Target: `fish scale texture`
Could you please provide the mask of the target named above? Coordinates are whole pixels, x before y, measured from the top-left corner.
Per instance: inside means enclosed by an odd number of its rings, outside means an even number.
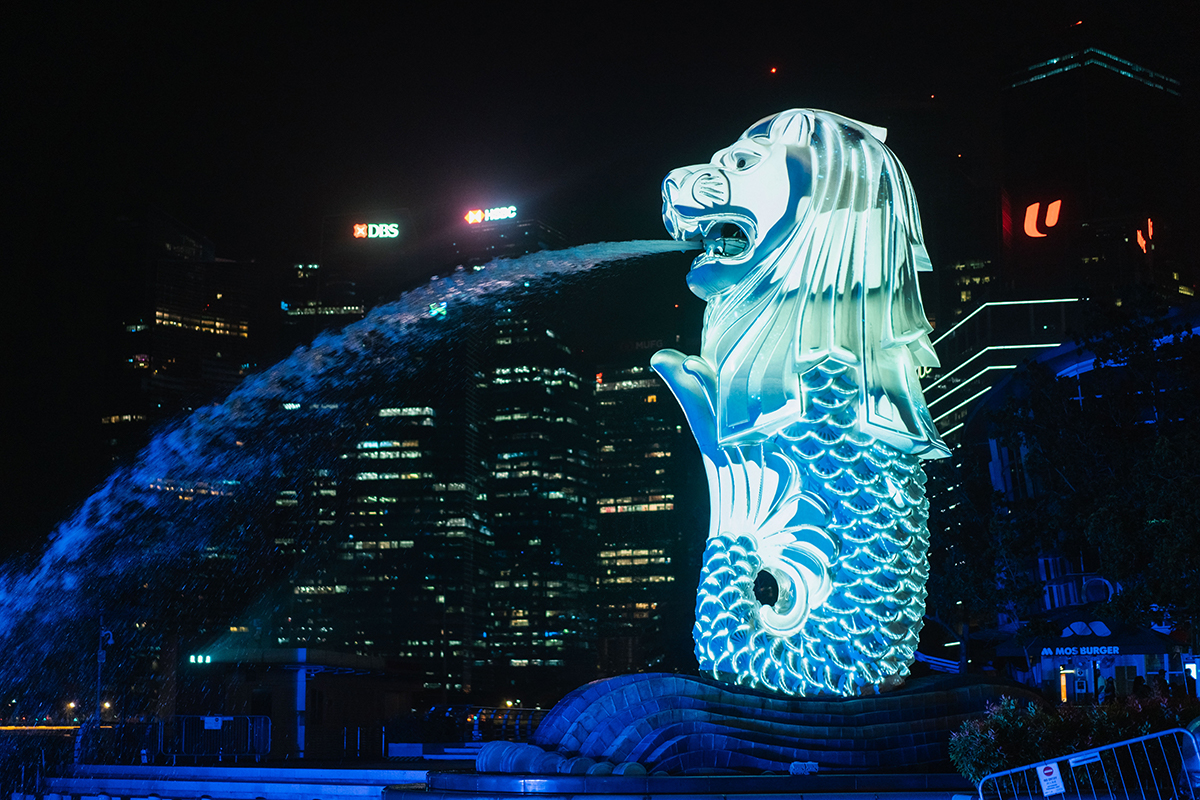
[[[703,673],[754,688],[765,688],[795,696],[827,694],[850,696],[908,675],[924,615],[928,540],[924,474],[917,456],[906,454],[858,430],[858,389],[845,366],[828,360],[801,375],[808,410],[804,418],[785,429],[772,443],[778,454],[795,466],[791,473],[804,492],[818,496],[830,510],[824,528],[841,547],[829,571],[833,587],[823,602],[810,609],[798,635],[778,637],[763,629],[756,619],[762,604],[755,598],[754,584],[762,566],[755,536],[724,531],[710,538],[704,554],[694,631],[695,651]]]

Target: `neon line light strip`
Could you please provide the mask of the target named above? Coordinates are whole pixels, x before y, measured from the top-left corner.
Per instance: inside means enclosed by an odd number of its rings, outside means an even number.
[[[923,389],[927,392],[934,388],[943,381],[947,379],[979,357],[992,350],[1024,349],[1043,348],[1052,348],[1060,346],[1061,342],[1057,343],[1011,345],[998,345],[985,348],[950,371],[928,386]],[[930,405],[938,401],[934,400]]]
[[[959,327],[964,324],[977,314],[986,308],[994,306],[1027,305],[1057,303],[1079,302],[1084,298],[1060,298],[1056,299],[1034,300],[1004,301],[996,301],[985,303],[973,311],[932,342],[935,347],[944,339],[949,336]]]
[[[992,388],[992,384],[990,384],[967,399],[947,411],[933,420],[936,423],[950,414],[966,405],[984,394]]]
[[[936,400],[928,404],[930,408],[936,403],[945,399],[955,392],[964,387],[970,386],[971,382],[988,371],[997,370],[1011,370],[1016,369],[1016,365],[992,365],[980,370],[966,380],[947,392]]]
[[[955,432],[961,428],[964,427],[965,423],[959,423],[953,427],[941,433],[942,437],[946,437]]]

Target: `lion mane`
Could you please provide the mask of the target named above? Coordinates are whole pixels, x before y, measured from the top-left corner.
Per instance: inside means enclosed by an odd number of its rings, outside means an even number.
[[[903,167],[883,142],[885,131],[832,113],[792,109],[759,121],[740,137],[808,148],[812,174],[810,195],[799,200],[802,211],[783,244],[751,266],[741,281],[710,299],[705,314],[702,356],[715,370],[717,442],[721,446],[748,444],[774,436],[808,412],[799,377],[828,358],[846,365],[858,386],[860,430],[905,452],[931,459],[948,455],[925,405],[916,368],[939,366],[927,334],[932,330],[925,316],[917,282],[917,272],[930,270],[913,190]]]

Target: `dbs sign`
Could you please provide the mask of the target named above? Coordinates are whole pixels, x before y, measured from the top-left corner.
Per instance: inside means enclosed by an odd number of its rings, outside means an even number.
[[[1029,205],[1025,210],[1023,231],[1029,238],[1045,238],[1048,234],[1038,227],[1041,205],[1040,201]],[[1042,224],[1044,229],[1053,228],[1058,223],[1062,204],[1062,200],[1056,200],[1047,204]]]
[[[378,224],[360,223],[353,223],[353,234],[354,238],[362,239],[369,238],[397,238],[399,235],[399,223]]]

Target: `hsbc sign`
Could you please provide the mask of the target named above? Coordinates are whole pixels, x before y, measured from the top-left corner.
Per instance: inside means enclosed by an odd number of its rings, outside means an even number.
[[[514,205],[489,209],[475,209],[468,211],[464,217],[468,224],[477,224],[486,221],[495,221],[515,218],[517,214],[517,209]]]
[[[360,239],[367,238],[397,238],[399,235],[399,223],[393,223],[375,224],[373,223],[353,223],[353,236]]]

